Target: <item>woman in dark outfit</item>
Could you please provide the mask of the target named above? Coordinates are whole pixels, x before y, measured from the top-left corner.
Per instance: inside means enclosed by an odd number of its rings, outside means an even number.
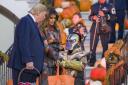
[[[48,75],[55,75],[56,73],[56,60],[58,59],[59,53],[59,39],[60,41],[59,37],[60,39],[59,35],[60,37],[59,31],[56,26],[57,14],[55,10],[54,9],[50,9],[49,14],[48,24],[46,28],[45,29],[44,33],[45,37],[47,40],[47,44],[46,46],[48,50],[47,51],[47,55],[45,59],[45,66],[43,74],[44,78],[42,82],[42,85],[48,85],[47,79]]]

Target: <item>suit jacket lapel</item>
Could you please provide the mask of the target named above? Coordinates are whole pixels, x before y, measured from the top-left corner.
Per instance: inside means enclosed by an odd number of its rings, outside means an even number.
[[[43,43],[43,39],[39,30],[38,24],[35,22],[33,20],[30,15],[26,15],[30,18],[28,19],[32,19],[30,20],[33,25],[35,26],[35,30],[36,30],[39,36],[42,43]]]

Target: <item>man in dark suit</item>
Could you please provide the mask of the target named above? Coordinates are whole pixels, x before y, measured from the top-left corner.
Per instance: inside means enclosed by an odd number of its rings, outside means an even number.
[[[116,39],[116,37],[115,24],[118,23],[119,25],[119,27],[117,39],[122,39],[123,38],[124,30],[124,26],[125,12],[127,2],[126,4],[126,1],[128,0],[108,0],[108,3],[112,4],[113,7],[115,7],[116,15],[115,13],[116,19],[113,20],[112,18],[111,22],[112,32],[111,31],[110,43],[114,43]]]
[[[12,85],[18,85],[18,79],[19,73],[23,68],[27,68],[26,69],[22,74],[20,77],[20,80],[23,84],[24,82],[35,83],[36,79],[38,75],[38,73],[33,69],[36,68],[41,72],[43,67],[44,55],[45,57],[44,50],[44,46],[43,39],[42,39],[39,31],[38,24],[42,22],[46,17],[47,12],[47,8],[44,5],[40,4],[36,4],[29,12],[29,14],[22,18],[21,19],[17,25],[16,28],[15,32],[14,43],[12,53],[13,54],[10,58],[9,64],[8,66],[12,68],[12,72],[13,80],[14,84]],[[35,84],[31,84],[33,85]]]

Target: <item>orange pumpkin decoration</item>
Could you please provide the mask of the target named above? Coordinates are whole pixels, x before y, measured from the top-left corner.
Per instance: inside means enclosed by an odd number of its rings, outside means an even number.
[[[117,22],[115,25],[115,30],[118,31],[119,29],[119,24]]]
[[[90,78],[95,81],[95,80],[104,81],[106,77],[106,69],[102,67],[99,67],[92,69],[90,74]]]
[[[128,29],[128,19],[125,19],[125,28]]]
[[[80,10],[83,11],[89,11],[91,7],[92,3],[90,0],[80,0]]]
[[[61,7],[62,0],[54,0],[54,6],[55,8],[60,7]]]
[[[7,79],[6,85],[13,85],[13,80],[9,79],[8,81]]]
[[[64,19],[71,19],[75,13],[79,13],[80,12],[77,6],[74,5],[66,8],[65,7],[62,13],[59,15]]]

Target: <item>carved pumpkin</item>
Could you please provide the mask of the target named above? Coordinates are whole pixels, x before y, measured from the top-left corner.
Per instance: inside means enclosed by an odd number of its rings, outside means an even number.
[[[61,7],[62,1],[63,0],[54,0],[54,6],[55,8],[60,7]]]
[[[104,81],[106,77],[106,69],[102,67],[98,67],[93,69],[92,69],[90,74],[90,78],[95,81],[97,80],[102,81]]]
[[[90,0],[80,0],[80,10],[83,11],[89,11],[91,7],[92,3]]]

